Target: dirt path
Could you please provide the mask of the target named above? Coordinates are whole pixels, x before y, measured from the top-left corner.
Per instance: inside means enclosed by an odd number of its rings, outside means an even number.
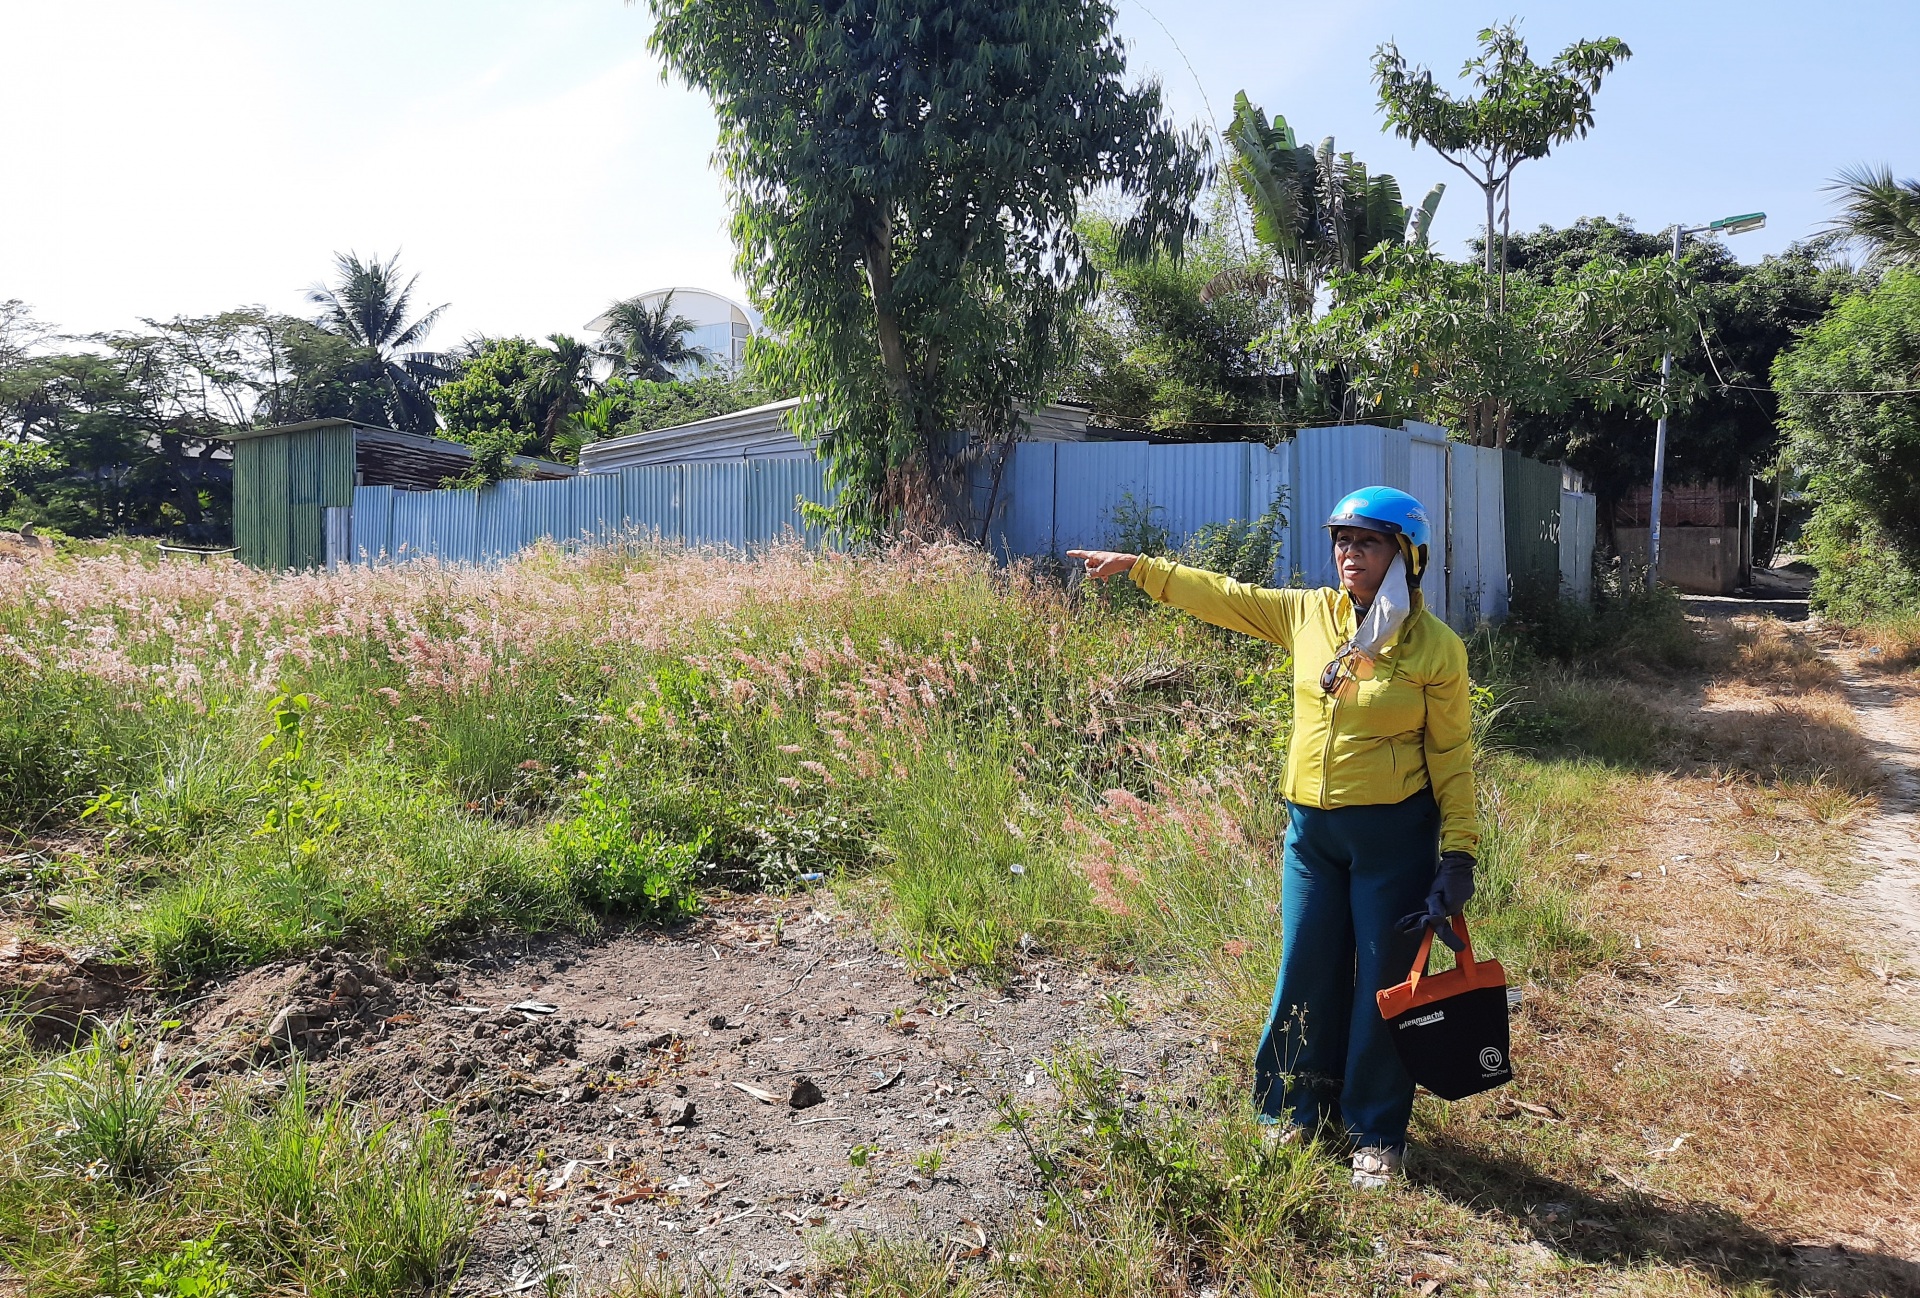
[[[1920,964],[1920,710],[1915,707],[1916,692],[1906,683],[1864,670],[1857,654],[1832,655],[1841,670],[1842,685],[1863,733],[1884,765],[1888,776],[1878,813],[1861,829],[1856,840],[1861,862],[1874,870],[1855,897],[1839,899],[1872,931],[1880,935],[1891,956],[1909,969]]]

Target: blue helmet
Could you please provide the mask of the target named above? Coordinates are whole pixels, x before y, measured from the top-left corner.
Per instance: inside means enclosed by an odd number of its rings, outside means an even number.
[[[1428,564],[1431,529],[1427,513],[1419,501],[1408,493],[1386,486],[1370,486],[1348,494],[1336,506],[1324,525],[1329,530],[1340,527],[1364,528],[1393,536],[1407,555],[1410,579],[1417,581]]]

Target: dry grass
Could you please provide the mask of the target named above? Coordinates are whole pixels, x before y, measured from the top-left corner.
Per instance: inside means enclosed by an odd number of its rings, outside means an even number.
[[[1617,777],[1610,816],[1573,821],[1565,857],[1538,863],[1565,881],[1585,873],[1581,921],[1612,936],[1621,956],[1571,986],[1532,987],[1516,1029],[1515,1056],[1529,1065],[1514,1089],[1454,1106],[1421,1101],[1417,1140],[1439,1156],[1421,1175],[1431,1187],[1488,1215],[1472,1232],[1482,1237],[1522,1228],[1583,1274],[1563,1292],[1904,1294],[1920,1287],[1920,1220],[1911,1193],[1920,1183],[1920,981],[1875,952],[1878,934],[1863,931],[1854,912],[1826,905],[1827,889],[1860,881],[1852,834],[1886,778],[1841,689],[1839,672],[1803,632],[1760,621],[1726,630],[1708,677],[1584,685],[1616,729],[1633,713],[1658,719],[1648,760]],[[1780,1242],[1813,1239],[1852,1248],[1839,1271],[1815,1265],[1824,1254],[1783,1251]],[[1536,1275],[1526,1289],[1558,1291]]]
[[[1742,618],[1708,634],[1714,635],[1721,674],[1765,691],[1798,693],[1839,688],[1839,672],[1805,637],[1774,618]]]
[[[1744,684],[1710,687],[1692,728],[1703,758],[1710,764],[1801,787],[1817,796],[1830,789],[1847,796],[1837,800],[1823,796],[1810,797],[1808,810],[1825,820],[1848,814],[1883,785],[1886,776],[1869,742],[1860,732],[1852,709],[1838,696],[1822,692],[1788,697],[1755,697]]]
[[[1498,1293],[1771,1295],[1780,1293],[1907,1294],[1920,1279],[1920,1223],[1907,1190],[1920,1182],[1920,1072],[1920,1046],[1888,1051],[1856,1026],[1889,1013],[1890,989],[1795,875],[1796,848],[1825,829],[1800,820],[1745,816],[1726,796],[1727,784],[1695,776],[1650,776],[1622,791],[1634,795],[1602,836],[1580,844],[1596,877],[1582,899],[1588,921],[1621,936],[1622,958],[1565,988],[1531,985],[1515,1027],[1514,1055],[1523,1065],[1515,1086],[1453,1106],[1422,1099],[1416,1111],[1416,1183],[1428,1194],[1399,1208],[1420,1225],[1401,1229],[1440,1245]],[[1830,1277],[1785,1243],[1810,1240],[1846,1248],[1844,1272]]]
[[[1862,664],[1874,670],[1889,672],[1905,672],[1920,666],[1920,612],[1874,621],[1854,629],[1851,636],[1863,649]]]

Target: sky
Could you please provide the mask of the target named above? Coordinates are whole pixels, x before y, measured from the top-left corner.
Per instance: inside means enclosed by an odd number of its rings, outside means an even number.
[[[9,192],[0,204],[0,298],[23,298],[42,320],[73,333],[136,327],[139,320],[253,305],[309,314],[303,291],[328,275],[335,251],[401,255],[422,306],[449,304],[433,343],[470,335],[576,333],[612,299],[668,285],[699,285],[739,296],[721,181],[710,162],[715,126],[703,96],[666,81],[646,48],[647,6],[587,0],[0,0],[0,109]],[[1483,211],[1479,193],[1444,161],[1383,131],[1370,80],[1371,52],[1386,39],[1449,85],[1484,24],[1515,16],[1540,62],[1577,37],[1620,36],[1634,51],[1597,97],[1595,132],[1519,169],[1513,187],[1513,228],[1624,214],[1646,229],[1764,209],[1769,226],[1729,244],[1749,262],[1817,231],[1833,212],[1822,185],[1844,165],[1889,164],[1899,176],[1920,175],[1919,6],[1897,0],[1833,0],[1819,7],[1768,0],[1473,4],[1452,0],[1150,0],[1114,0],[1133,75],[1160,79],[1174,115],[1209,128],[1226,125],[1239,89],[1313,142],[1328,134],[1414,197],[1447,180],[1434,245],[1461,257]]]

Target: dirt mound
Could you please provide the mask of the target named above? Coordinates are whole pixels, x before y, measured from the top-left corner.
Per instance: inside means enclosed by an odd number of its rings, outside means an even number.
[[[865,924],[805,900],[733,899],[678,931],[640,930],[588,944],[559,937],[483,951],[457,974],[314,1009],[347,969],[363,989],[372,981],[334,956],[329,989],[313,975],[322,960],[259,971],[237,980],[196,1021],[203,1041],[227,1040],[230,1059],[275,1038],[265,1028],[290,1008],[305,1015],[299,1041],[317,1085],[381,1109],[450,1111],[475,1169],[473,1192],[487,1212],[461,1294],[527,1290],[535,1276],[564,1276],[588,1290],[635,1260],[730,1275],[729,1290],[764,1292],[767,1282],[796,1276],[814,1231],[996,1239],[1040,1201],[1033,1163],[1001,1121],[1003,1103],[1044,1106],[1054,1094],[1045,1064],[1064,1048],[1086,1048],[1118,1070],[1130,1100],[1205,1073],[1213,1042],[1176,1013],[1157,1013],[1141,980],[1119,973],[1057,965],[1034,951],[1008,987],[916,979],[903,961],[876,946]]]
[[[44,1039],[66,1037],[85,1024],[119,1007],[138,986],[137,975],[96,956],[67,950],[10,935],[0,942],[0,1003],[14,1006],[32,1022],[36,1034]]]
[[[192,1051],[210,1063],[240,1067],[292,1051],[313,1059],[369,1033],[382,1032],[399,1005],[396,984],[363,958],[325,948],[309,960],[263,965],[214,990],[187,1022],[174,1051]]]

